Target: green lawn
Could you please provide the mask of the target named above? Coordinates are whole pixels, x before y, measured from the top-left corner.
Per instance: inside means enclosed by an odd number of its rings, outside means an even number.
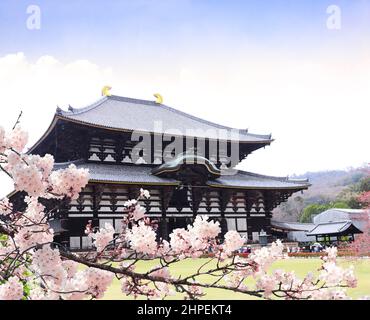
[[[348,293],[353,298],[358,298],[366,295],[370,295],[370,259],[365,259],[354,261],[349,261],[344,259],[340,259],[340,264],[344,266],[353,264],[355,268],[355,272],[358,279],[358,287],[353,289],[348,289]],[[286,271],[294,271],[299,276],[303,277],[307,272],[317,270],[320,265],[320,259],[290,258],[292,259],[282,260],[273,264],[272,269],[282,269]],[[225,290],[211,289],[206,289],[204,292],[208,294],[202,299],[218,299],[225,300],[229,299],[233,300],[242,299],[256,299],[245,294],[230,292]],[[176,276],[189,274],[198,267],[206,260],[203,259],[193,259],[184,261],[171,268],[171,273]],[[125,296],[121,293],[119,281],[115,279],[104,298],[105,299],[133,299]],[[138,265],[136,271],[146,271],[148,268],[156,265],[156,263],[152,261],[141,261]],[[182,299],[181,294],[175,294],[177,295],[167,298],[170,299]],[[201,279],[204,281],[210,281],[209,277],[205,276]],[[251,280],[248,284],[252,284]]]

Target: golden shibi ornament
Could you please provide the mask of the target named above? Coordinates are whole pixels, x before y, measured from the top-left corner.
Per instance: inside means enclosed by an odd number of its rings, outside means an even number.
[[[159,93],[155,93],[154,96],[157,100],[155,102],[158,104],[162,104],[163,102],[163,98]]]
[[[110,90],[113,88],[110,86],[104,86],[102,89],[102,96],[111,96]]]

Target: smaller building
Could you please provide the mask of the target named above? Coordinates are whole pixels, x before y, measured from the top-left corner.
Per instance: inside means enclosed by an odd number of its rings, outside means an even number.
[[[357,229],[363,230],[368,220],[369,210],[357,209],[350,209],[332,208],[334,209],[329,209],[313,217],[313,222],[315,225],[324,223],[344,221],[351,221]]]
[[[284,221],[271,220],[271,230],[272,234],[275,238],[284,239],[288,241],[296,241],[302,243],[317,241],[319,242],[330,243],[341,241],[353,241],[357,234],[363,233],[368,222],[369,216],[369,211],[360,209],[346,209],[332,208],[334,209],[329,209],[315,216],[312,223],[282,222]]]
[[[346,221],[330,222],[318,224],[310,231],[305,234],[310,237],[315,236],[317,242],[321,242],[329,244],[335,242],[350,241],[354,241],[354,235],[357,234],[364,233],[356,227],[352,222],[351,220]]]
[[[313,229],[316,226],[312,223],[306,223],[288,222],[284,222],[275,220],[271,220],[271,233],[275,238],[298,242],[311,242],[313,238],[307,237],[306,233]]]

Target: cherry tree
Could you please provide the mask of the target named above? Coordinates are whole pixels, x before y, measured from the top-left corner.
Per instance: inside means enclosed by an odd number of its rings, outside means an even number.
[[[354,253],[355,257],[356,256],[370,255],[370,191],[362,193],[358,198],[359,202],[362,204],[365,209],[366,210],[355,219],[362,222],[362,229],[363,233],[356,236],[355,240],[348,246],[349,250]],[[370,170],[369,173],[370,175]]]
[[[219,223],[212,221],[206,216],[197,216],[193,224],[183,228],[176,229],[170,234],[169,241],[156,239],[157,224],[145,215],[145,210],[140,204],[141,200],[150,198],[149,191],[141,190],[137,198],[126,202],[121,234],[116,235],[112,226],[107,224],[102,228],[94,228],[91,222],[87,223],[85,232],[92,240],[95,250],[77,254],[54,242],[54,233],[48,222],[50,214],[40,199],[54,199],[58,201],[69,201],[76,198],[89,181],[88,170],[76,168],[73,164],[62,170],[54,170],[54,158],[50,155],[40,156],[23,153],[27,140],[27,133],[17,124],[8,133],[0,126],[0,170],[13,181],[15,190],[26,193],[25,201],[26,209],[22,211],[15,210],[8,198],[0,199],[0,299],[28,300],[49,299],[101,299],[113,281],[120,281],[122,295],[135,297],[144,296],[150,299],[163,299],[178,292],[186,299],[197,299],[203,297],[205,288],[216,288],[268,299],[278,298],[291,299],[347,299],[346,288],[357,286],[353,268],[344,269],[336,263],[336,248],[328,248],[320,269],[301,278],[297,277],[294,272],[286,272],[282,270],[271,270],[271,264],[280,259],[287,259],[282,243],[278,241],[269,246],[254,251],[247,257],[240,257],[234,253],[244,243],[244,239],[235,231],[227,232],[221,244],[216,240],[221,231]],[[215,254],[208,258],[203,258],[201,266],[192,271],[190,275],[174,276],[170,270],[185,260],[203,257],[210,250]],[[141,260],[156,262],[156,267],[140,272],[136,267]],[[252,286],[246,286],[245,281],[251,277],[254,281]],[[205,282],[203,275],[208,275],[211,280]]]

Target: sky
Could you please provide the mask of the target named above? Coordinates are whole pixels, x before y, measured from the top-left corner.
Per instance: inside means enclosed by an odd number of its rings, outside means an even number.
[[[238,168],[264,174],[283,176],[319,170],[345,169],[362,165],[370,161],[369,137],[370,77],[370,0],[293,1],[285,0],[257,1],[177,0],[93,1],[43,1],[1,0],[0,5],[0,77],[1,101],[0,126],[11,127],[22,109],[21,125],[30,132],[29,147],[47,130],[57,106],[67,110],[69,104],[78,109],[99,99],[103,85],[112,85],[112,94],[143,99],[154,100],[153,93],[159,92],[164,97],[164,104],[214,122],[237,128],[248,128],[251,133],[271,134],[275,140],[270,146],[252,153]]]

